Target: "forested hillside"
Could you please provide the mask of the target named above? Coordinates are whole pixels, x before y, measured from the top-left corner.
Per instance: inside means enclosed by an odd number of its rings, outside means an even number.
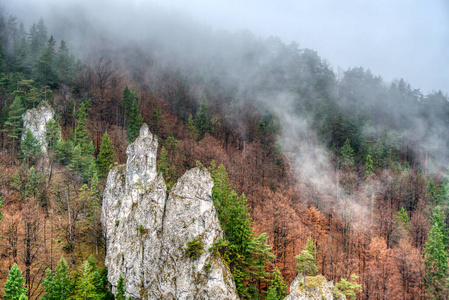
[[[30,299],[101,299],[113,299],[103,267],[105,246],[100,220],[102,197],[108,172],[112,165],[126,163],[126,147],[135,140],[143,123],[159,138],[158,171],[162,173],[169,190],[180,176],[198,164],[209,169],[214,180],[213,198],[225,237],[214,249],[229,263],[241,299],[284,299],[286,288],[299,272],[309,275],[323,274],[327,280],[343,283],[348,279],[361,285],[355,296],[361,299],[413,299],[431,297],[442,299],[448,294],[449,206],[448,148],[449,144],[449,104],[447,95],[439,90],[425,95],[402,79],[389,82],[361,67],[337,71],[314,51],[294,44],[287,45],[277,38],[262,39],[248,32],[233,33],[210,30],[183,18],[169,28],[163,18],[154,20],[159,27],[170,29],[164,38],[151,27],[148,35],[132,33],[125,37],[112,34],[115,28],[85,30],[90,23],[80,17],[85,27],[61,18],[53,36],[44,19],[21,20],[4,12],[0,16],[0,204],[0,294],[6,299],[17,299],[22,293]],[[45,103],[55,110],[55,118],[46,125],[46,151],[31,133],[23,131],[22,114]],[[24,287],[15,298],[9,287],[14,283]],[[303,259],[306,254],[313,258],[305,269]],[[341,284],[340,289],[346,291],[349,285]],[[115,299],[125,299],[118,291]],[[17,267],[22,270],[22,284]]]

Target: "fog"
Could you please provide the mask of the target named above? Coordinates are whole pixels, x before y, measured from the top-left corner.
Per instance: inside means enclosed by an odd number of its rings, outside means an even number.
[[[448,90],[449,72],[443,65],[449,61],[449,54],[446,50],[449,46],[449,2],[443,0],[421,1],[417,0],[381,1],[358,1],[354,0],[336,1],[323,0],[311,1],[211,1],[200,0],[189,1],[189,5],[183,7],[183,0],[168,0],[164,5],[188,12],[199,19],[216,26],[233,29],[247,28],[263,36],[275,35],[281,37],[285,42],[296,41],[303,47],[312,48],[336,67],[342,68],[363,66],[370,69],[373,73],[382,75],[388,81],[397,78],[406,78],[413,86],[421,88],[424,93],[434,90]]]
[[[295,41],[302,47],[310,48],[318,51],[319,55],[329,61],[335,69],[362,66],[381,76],[388,81],[398,78],[405,78],[411,85],[425,93],[438,90],[448,93],[449,70],[446,66],[449,60],[449,2],[442,0],[421,1],[417,0],[400,0],[392,2],[387,0],[369,1],[346,0],[342,1],[321,0],[311,1],[280,1],[254,0],[240,1],[194,0],[186,2],[179,0],[151,1],[145,0],[123,1],[119,2],[95,0],[91,1],[68,1],[46,0],[42,1],[30,0],[16,0],[3,3],[6,10],[23,18],[34,18],[38,15],[45,17],[48,24],[52,23],[47,18],[53,12],[61,10],[61,6],[66,6],[74,15],[73,4],[85,6],[94,15],[104,16],[105,12],[110,13],[108,20],[116,20],[123,25],[118,19],[134,10],[142,13],[154,4],[190,18],[216,29],[238,30],[247,29],[262,37],[277,36],[287,43]]]

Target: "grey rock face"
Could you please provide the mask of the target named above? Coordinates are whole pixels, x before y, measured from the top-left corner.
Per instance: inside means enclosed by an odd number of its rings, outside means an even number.
[[[121,273],[124,278],[127,295],[137,299],[238,299],[232,275],[221,259],[207,250],[221,237],[222,233],[212,200],[211,193],[213,183],[209,173],[205,170],[195,168],[187,172],[180,178],[167,197],[165,183],[161,174],[157,175],[156,166],[157,138],[149,132],[148,128],[145,124],[140,131],[140,136],[127,148],[128,160],[126,166],[116,166],[109,173],[104,195],[102,213],[102,224],[106,235],[107,251],[105,264],[108,269],[108,279],[115,286]],[[195,237],[203,244],[203,252],[197,259],[186,255],[187,242],[192,241]]]
[[[47,146],[45,133],[46,131],[46,125],[49,120],[53,119],[55,113],[53,109],[47,102],[44,102],[36,108],[30,109],[25,112],[22,116],[23,122],[23,128],[22,140],[26,132],[30,130],[34,136],[38,140],[41,147],[41,151],[46,154],[47,150]]]
[[[324,276],[321,275],[309,277],[306,277],[306,283],[303,287],[303,277],[299,274],[293,281],[290,286],[290,293],[283,300],[324,300],[322,299],[330,300],[337,299],[341,300],[345,300],[346,296],[338,292],[334,295],[333,290],[334,287],[332,282],[327,282]]]

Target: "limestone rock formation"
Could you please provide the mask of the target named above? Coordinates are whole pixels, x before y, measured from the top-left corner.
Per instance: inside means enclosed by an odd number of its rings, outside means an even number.
[[[298,275],[291,284],[290,288],[290,292],[284,300],[324,300],[322,299],[331,300],[345,300],[347,297],[339,292],[333,293],[334,287],[332,281],[327,282],[324,276],[320,275],[316,276],[306,277],[305,287],[303,284],[303,277],[300,275]]]
[[[157,174],[156,167],[157,137],[152,135],[144,123],[139,136],[127,149],[128,160],[126,165],[116,166],[109,173],[104,194],[102,213],[102,223],[106,237],[106,255],[105,264],[108,270],[108,278],[112,285],[116,286],[120,273],[124,277],[126,293],[136,299],[238,299],[231,273],[219,257],[207,250],[223,235],[212,200],[211,193],[213,182],[208,171],[198,168],[192,169],[181,177],[168,196],[165,183],[161,174]],[[186,250],[188,242],[197,241],[196,246],[192,248],[189,255]]]
[[[22,140],[27,130],[30,130],[33,135],[38,140],[41,147],[41,151],[45,154],[47,150],[46,135],[46,125],[49,120],[53,119],[55,113],[53,109],[47,102],[43,102],[36,108],[30,109],[25,112],[22,116],[23,122],[23,129]]]

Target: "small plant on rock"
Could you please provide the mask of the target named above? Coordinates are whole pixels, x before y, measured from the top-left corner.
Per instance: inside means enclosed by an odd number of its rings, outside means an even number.
[[[204,253],[203,246],[202,242],[197,239],[199,238],[195,238],[189,242],[187,242],[187,249],[185,250],[185,254],[189,257],[195,259],[197,259]]]

